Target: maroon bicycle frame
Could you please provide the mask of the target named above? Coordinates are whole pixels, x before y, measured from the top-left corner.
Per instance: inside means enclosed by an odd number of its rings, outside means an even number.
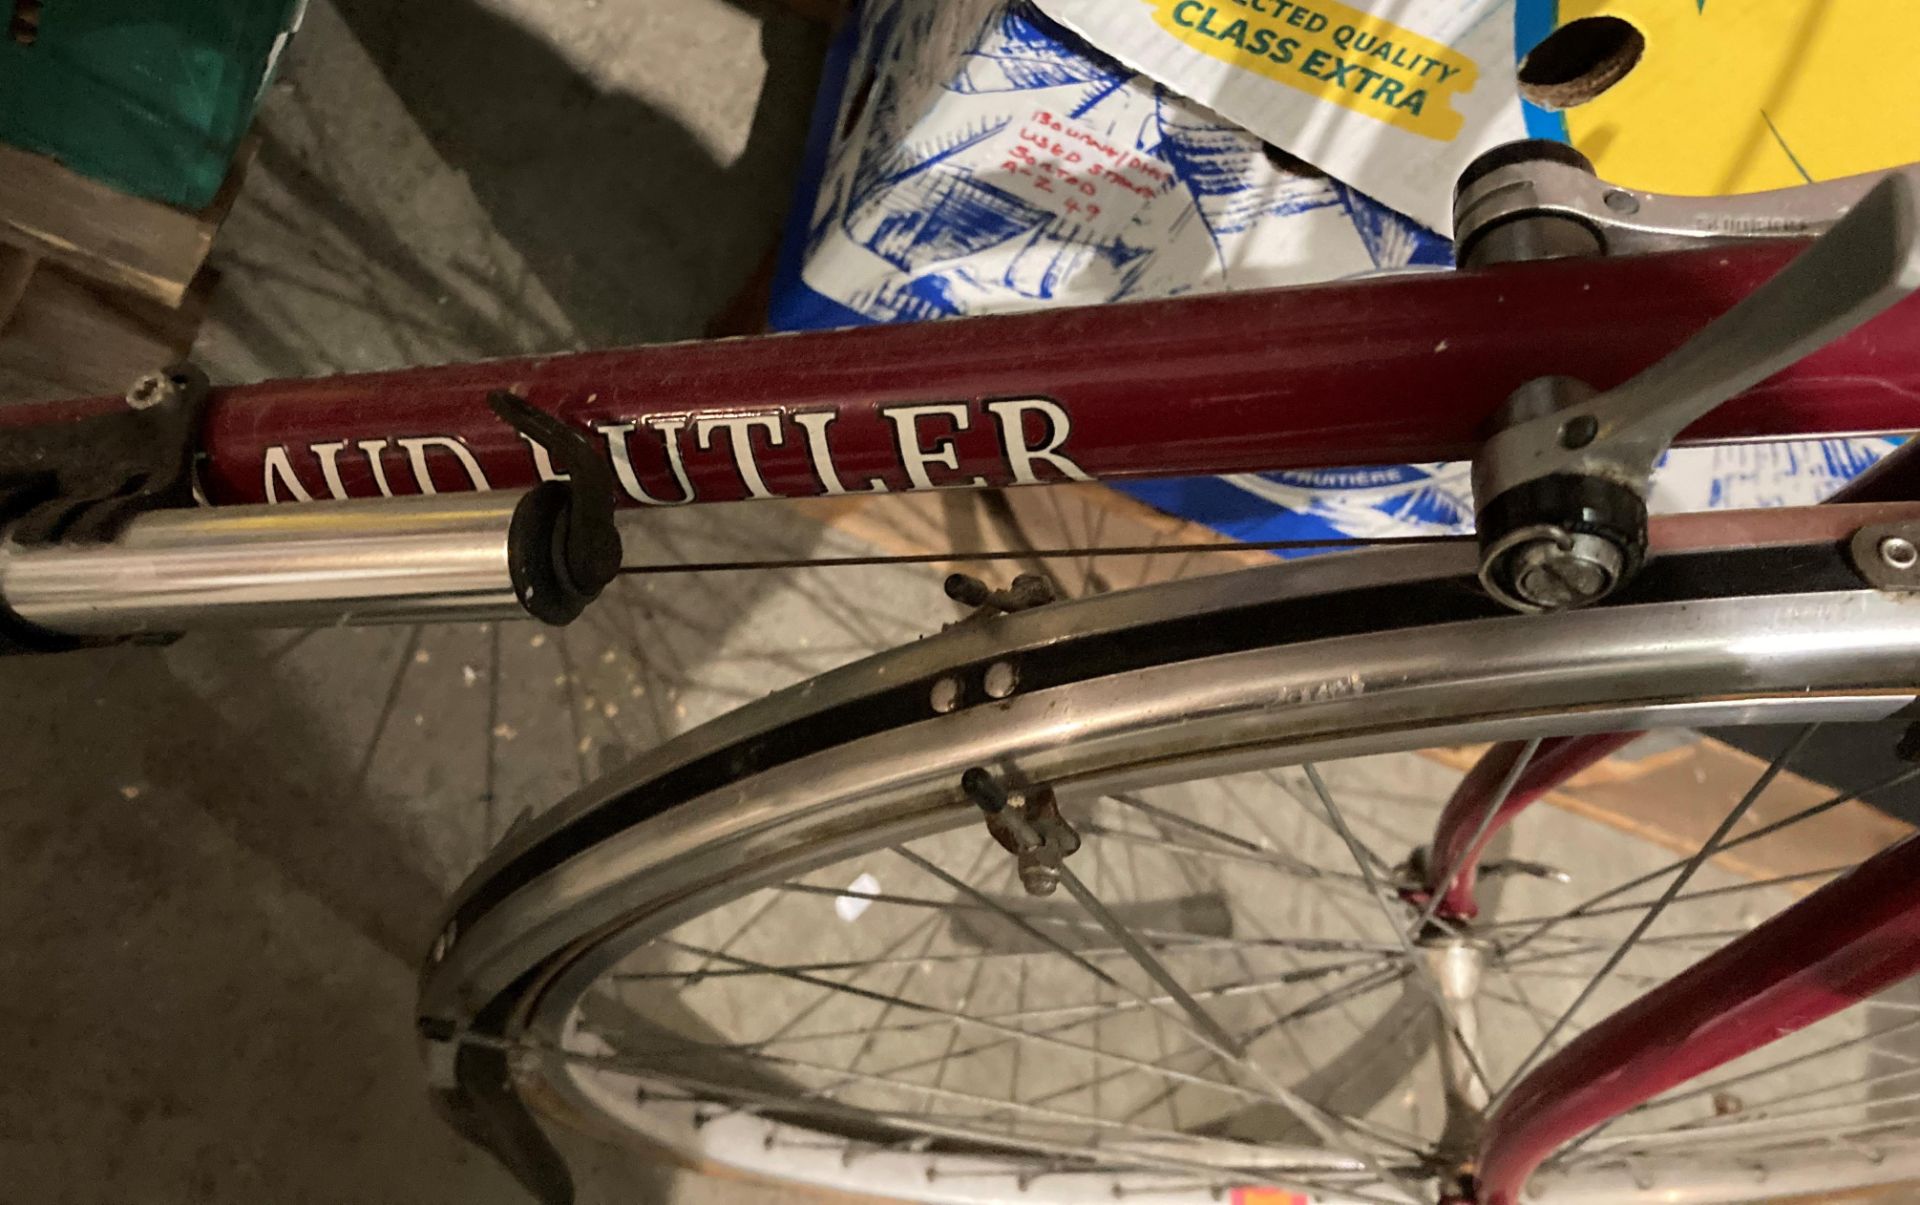
[[[1494,409],[1525,380],[1565,373],[1605,389],[1654,362],[1785,265],[1798,245],[1779,243],[1612,260],[1581,260],[939,323],[593,352],[217,389],[202,430],[203,488],[214,505],[526,486],[552,473],[542,454],[493,416],[483,399],[506,388],[584,430],[610,457],[627,504],[641,505],[1464,459],[1472,454]],[[1512,1203],[1535,1165],[1559,1144],[1672,1084],[1800,1027],[1920,969],[1920,842],[1909,840],[1885,852],[1582,1036],[1529,1075],[1491,1120],[1478,1164],[1480,1201]],[[1920,300],[1910,300],[1712,413],[1686,434],[1687,441],[1830,436],[1920,428]],[[1475,832],[1513,756],[1510,745],[1475,770],[1445,812],[1432,864],[1460,871],[1442,890],[1449,915],[1470,917]],[[1508,797],[1499,823],[1624,738],[1586,737],[1550,744]],[[0,429],[107,411],[117,398],[0,409]],[[1909,475],[1892,494],[1920,498]]]
[[[586,430],[613,460],[626,502],[643,505],[923,488],[1419,462],[1470,457],[1491,412],[1523,381],[1553,372],[1606,388],[1653,362],[1776,271],[1797,247],[1772,245],[1612,260],[1572,261],[936,323],[657,346],[217,389],[204,423],[202,484],[214,504],[527,486],[548,472],[536,450],[487,410],[485,393],[508,388]],[[1920,427],[1920,304],[1906,303],[1715,412],[1688,433],[1689,441],[1881,432]],[[40,421],[117,406],[113,398],[0,411],[0,426]]]

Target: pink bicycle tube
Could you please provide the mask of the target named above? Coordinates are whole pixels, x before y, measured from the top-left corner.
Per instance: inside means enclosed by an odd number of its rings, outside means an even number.
[[[1483,1136],[1476,1165],[1477,1205],[1517,1205],[1528,1177],[1557,1148],[1586,1131],[1672,1087],[1864,1000],[1920,970],[1920,835],[1888,848],[1587,1030],[1528,1074],[1495,1111]]]

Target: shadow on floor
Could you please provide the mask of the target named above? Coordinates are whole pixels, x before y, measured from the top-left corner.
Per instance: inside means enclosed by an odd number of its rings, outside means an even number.
[[[445,163],[465,176],[498,232],[514,245],[588,346],[688,337],[687,309],[715,309],[738,288],[772,243],[774,228],[766,219],[786,208],[824,52],[825,30],[770,4],[731,0],[758,18],[767,75],[743,151],[727,164],[673,115],[633,95],[602,90],[543,38],[474,0],[334,0],[334,6]],[[741,85],[690,74],[667,84],[686,91],[692,104],[701,90]]]

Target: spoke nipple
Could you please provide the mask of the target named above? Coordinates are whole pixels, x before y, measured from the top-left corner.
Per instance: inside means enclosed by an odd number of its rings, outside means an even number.
[[[986,671],[984,677],[984,688],[987,695],[994,700],[1004,700],[1014,693],[1018,685],[1018,669],[1012,662],[1000,661],[992,664]]]

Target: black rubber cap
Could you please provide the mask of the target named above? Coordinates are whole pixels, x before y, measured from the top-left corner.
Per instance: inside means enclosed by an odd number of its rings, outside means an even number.
[[[1560,163],[1577,168],[1589,174],[1594,174],[1595,169],[1588,158],[1570,145],[1549,139],[1527,139],[1505,143],[1494,147],[1477,156],[1463,171],[1456,182],[1454,196],[1456,201],[1464,190],[1493,171],[1516,164],[1544,161]]]
[[[516,507],[510,523],[508,545],[509,568],[518,600],[530,616],[552,625],[565,625],[578,617],[600,592],[597,584],[586,590],[574,580],[564,544],[572,498],[567,484],[551,480],[531,489]]]
[[[1606,539],[1622,551],[1622,564],[1614,590],[1628,582],[1644,564],[1647,550],[1647,511],[1645,502],[1635,491],[1610,480],[1586,475],[1558,474],[1521,483],[1498,495],[1477,513],[1476,522],[1479,542],[1483,552],[1513,532],[1530,526],[1553,525],[1574,534],[1594,535]],[[1517,593],[1510,581],[1501,580],[1498,585],[1510,594]]]

